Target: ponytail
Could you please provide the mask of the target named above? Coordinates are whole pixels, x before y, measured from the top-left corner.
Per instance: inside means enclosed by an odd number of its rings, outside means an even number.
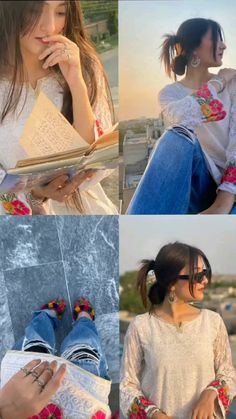
[[[149,260],[145,259],[141,261],[141,267],[138,273],[137,280],[137,289],[139,290],[142,300],[143,304],[146,309],[147,306],[147,278],[148,274],[152,269],[154,272],[155,268],[155,261],[153,260]]]
[[[187,59],[185,55],[181,46],[179,36],[172,34],[168,34],[164,35],[165,40],[162,45],[161,50],[160,59],[164,64],[165,70],[168,76],[171,77],[171,72],[175,73],[174,74],[176,80],[176,75],[182,75],[185,73],[185,69],[187,64]]]

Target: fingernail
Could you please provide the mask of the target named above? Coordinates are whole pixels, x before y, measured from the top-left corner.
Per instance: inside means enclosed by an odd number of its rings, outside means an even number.
[[[63,370],[66,370],[66,364],[62,364],[61,367]]]

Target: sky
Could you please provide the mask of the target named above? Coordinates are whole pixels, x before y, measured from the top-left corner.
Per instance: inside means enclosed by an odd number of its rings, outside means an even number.
[[[179,26],[184,20],[195,17],[199,17],[210,18],[219,22],[223,28],[227,47],[224,57],[224,62],[222,67],[236,68],[236,0],[230,0],[225,1],[214,0],[119,0],[119,62],[120,110],[120,121],[144,116],[149,117],[157,117],[159,113],[157,98],[158,91],[167,84],[171,83],[171,80],[164,75],[164,71],[159,62],[159,48],[162,42],[162,37],[165,33],[176,32]],[[212,71],[217,72],[219,68]]]
[[[201,249],[205,253],[209,260],[214,274],[235,274],[236,280],[236,216],[205,216],[201,215],[175,216],[127,216],[123,215],[120,219],[120,273],[137,269],[139,265],[139,260],[146,258],[155,258],[160,248],[167,243],[178,240],[197,247]]]

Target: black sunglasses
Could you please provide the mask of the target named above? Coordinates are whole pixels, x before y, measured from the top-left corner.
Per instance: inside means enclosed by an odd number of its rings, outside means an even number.
[[[204,277],[206,276],[208,278],[210,274],[210,269],[203,269],[203,271],[195,273],[193,276],[194,282],[201,283]],[[177,278],[180,279],[184,280],[188,280],[190,279],[190,275],[178,275]]]

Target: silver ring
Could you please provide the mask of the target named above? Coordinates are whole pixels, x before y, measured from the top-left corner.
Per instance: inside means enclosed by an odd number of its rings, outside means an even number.
[[[30,373],[33,377],[37,379],[38,377],[39,379],[40,374],[36,371],[31,371]]]
[[[31,374],[31,371],[28,370],[24,367],[23,367],[19,369],[25,373],[25,376],[27,376]]]
[[[39,386],[43,389],[44,389],[46,383],[45,382],[45,381],[39,378],[35,378],[37,379],[35,380]]]

